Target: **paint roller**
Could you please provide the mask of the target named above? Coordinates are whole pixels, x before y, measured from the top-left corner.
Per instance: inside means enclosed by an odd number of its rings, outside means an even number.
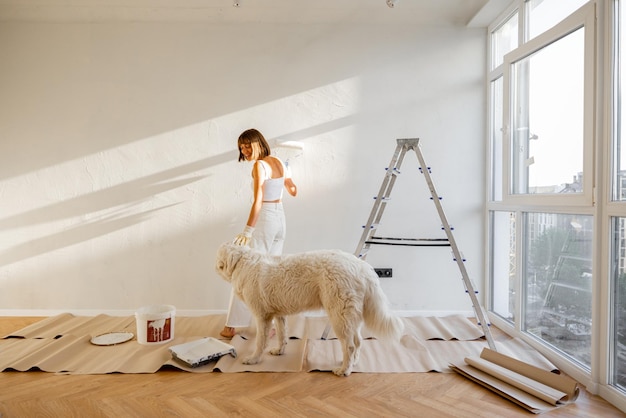
[[[275,143],[275,147],[280,148],[293,149],[298,150],[302,150],[304,149],[304,145],[300,142],[296,141],[286,141],[282,142],[277,142]]]
[[[296,151],[296,155],[291,155],[285,159],[285,165],[289,167],[289,163],[292,158],[296,158],[303,154],[304,147],[303,143],[296,141],[285,141],[281,142],[275,141],[274,147],[279,150],[281,149],[288,150],[292,150]]]

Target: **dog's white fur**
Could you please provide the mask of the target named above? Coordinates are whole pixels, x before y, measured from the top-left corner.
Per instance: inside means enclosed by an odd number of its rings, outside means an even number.
[[[216,271],[228,282],[232,284],[235,292],[246,304],[255,317],[257,326],[256,349],[250,357],[244,360],[244,364],[256,364],[260,362],[262,354],[267,344],[267,338],[273,318],[277,327],[278,346],[269,352],[274,355],[283,355],[287,343],[286,316],[320,308],[325,309],[334,331],[342,346],[343,360],[341,366],[332,370],[338,376],[348,376],[358,360],[361,341],[360,331],[363,323],[378,337],[400,338],[404,327],[402,320],[390,313],[387,299],[379,285],[378,276],[370,265],[351,254],[337,250],[323,250],[280,256],[262,254],[246,247],[225,243],[217,250]]]

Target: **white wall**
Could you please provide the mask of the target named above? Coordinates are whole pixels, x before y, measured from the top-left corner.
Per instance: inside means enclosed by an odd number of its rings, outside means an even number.
[[[324,248],[355,249],[397,142],[396,138],[419,137],[438,190],[473,280],[480,289],[484,277],[483,218],[485,147],[485,30],[460,27],[418,27],[414,25],[231,24],[181,23],[1,23],[0,28],[0,241],[0,314],[130,312],[146,304],[169,303],[188,314],[226,310],[230,288],[213,272],[214,254],[219,244],[230,239],[244,227],[251,202],[250,163],[236,163],[236,138],[242,130],[255,126],[273,141],[296,140],[305,145],[302,154],[276,149],[283,158],[289,157],[300,196],[284,199],[289,224],[285,253]],[[367,257],[372,266],[394,268],[394,277],[382,283],[396,311],[472,311],[449,249],[375,247]],[[414,155],[408,155],[380,229],[381,235],[419,237],[444,236]]]

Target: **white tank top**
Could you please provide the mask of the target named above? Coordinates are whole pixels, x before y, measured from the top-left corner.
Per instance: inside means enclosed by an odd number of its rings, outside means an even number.
[[[269,173],[271,172],[271,168],[268,163],[258,159],[264,169],[264,178],[259,180],[263,181],[263,201],[273,201],[282,200],[285,177],[287,175],[287,171],[284,165],[281,160],[277,158],[281,165],[283,169],[283,176],[278,178],[271,178]]]

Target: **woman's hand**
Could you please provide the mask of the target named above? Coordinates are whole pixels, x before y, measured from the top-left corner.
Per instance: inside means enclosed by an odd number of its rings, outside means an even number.
[[[240,246],[248,246],[253,233],[255,228],[250,226],[246,225],[243,232],[239,234],[234,238],[233,243]]]

